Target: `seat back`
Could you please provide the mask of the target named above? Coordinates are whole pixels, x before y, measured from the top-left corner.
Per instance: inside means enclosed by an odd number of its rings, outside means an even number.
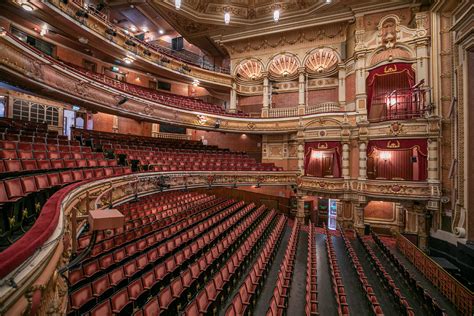
[[[60,173],[60,179],[62,184],[67,184],[73,182],[74,182],[74,177],[73,179],[72,172],[70,171],[63,171],[61,172]]]
[[[21,177],[21,181],[24,193],[26,194],[38,191],[35,180],[34,176],[23,176],[25,177]]]
[[[23,170],[22,168],[21,161],[17,159],[14,159],[10,160],[5,160],[3,161],[6,173],[7,172],[19,172]]]
[[[53,186],[57,186],[61,185],[61,180],[59,174],[60,173],[48,173],[47,176],[49,180],[50,185]]]
[[[9,179],[4,181],[8,197],[11,199],[20,198],[25,196],[24,192],[22,187],[20,178],[12,178],[14,179]]]
[[[38,175],[34,175],[37,188],[41,190],[50,188],[51,187],[48,176],[45,174],[42,174]]]

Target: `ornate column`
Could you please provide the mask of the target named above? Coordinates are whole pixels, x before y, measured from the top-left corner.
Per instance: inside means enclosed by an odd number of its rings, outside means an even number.
[[[365,204],[353,204],[354,225],[354,229],[355,229],[360,233],[362,233],[364,229],[364,212]]]
[[[119,120],[117,115],[113,115],[113,119],[112,130],[113,133],[118,133],[119,131]]]
[[[298,171],[299,169],[301,175],[304,175],[304,152],[305,148],[304,133],[303,129],[299,129],[297,133],[297,139],[298,143],[297,151],[298,167]]]
[[[339,82],[338,89],[338,101],[341,107],[344,107],[346,103],[346,87],[345,85],[346,71],[343,65],[340,65],[339,67],[338,78],[338,84]]]
[[[350,148],[349,143],[345,142],[342,145],[342,175],[344,179],[350,179],[349,167],[350,163]]]
[[[359,144],[359,175],[358,179],[361,180],[366,180],[367,178],[367,142],[365,141],[360,141]]]
[[[425,209],[422,205],[414,205],[413,209],[415,214],[416,214],[417,220],[418,243],[418,247],[424,251],[428,250],[427,249],[427,242],[428,236],[426,224],[427,223],[426,218],[427,220],[427,213]]]
[[[366,80],[367,74],[366,76],[365,61],[365,54],[356,54],[355,71],[355,81],[356,103],[356,112],[366,117],[367,113],[367,103],[366,84]]]
[[[416,57],[417,61],[416,66],[416,78],[418,82],[424,79],[425,83],[424,86],[430,86],[429,73],[429,66],[430,68],[429,59],[429,40],[427,36],[427,30],[428,12],[418,12],[415,17],[417,37],[416,46]]]
[[[158,137],[159,129],[159,124],[155,123],[152,123],[152,135],[150,136],[154,137]]]
[[[439,169],[438,171],[439,159],[438,142],[437,138],[431,138],[429,139],[428,140],[428,166],[427,181],[430,183],[434,184],[438,184],[439,182]]]
[[[264,74],[263,81],[263,90],[262,101],[263,105],[262,110],[262,117],[268,117],[269,101],[269,85],[268,74]]]
[[[305,207],[305,203],[311,201],[311,200],[308,196],[304,196],[302,192],[298,192],[297,197],[297,205],[296,220],[302,223],[302,224],[306,223],[308,218],[309,218],[309,212]]]
[[[358,120],[366,120],[367,110],[366,79],[366,56],[367,50],[365,38],[365,32],[364,15],[356,15],[355,46],[355,74],[356,110],[362,117]]]
[[[305,78],[305,69],[306,68],[302,67],[298,69],[299,74],[298,81],[298,114],[301,115],[305,115],[305,83],[306,85]]]
[[[237,100],[236,83],[234,82],[233,81],[230,96],[230,101],[229,112],[232,113],[236,113],[237,111]]]

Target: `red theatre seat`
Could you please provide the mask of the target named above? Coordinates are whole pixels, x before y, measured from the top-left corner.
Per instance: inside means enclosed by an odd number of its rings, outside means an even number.
[[[22,185],[24,193],[27,194],[31,193],[36,192],[38,191],[35,180],[34,176],[26,176],[21,178]]]
[[[24,192],[22,187],[20,178],[15,178],[13,179],[5,180],[5,186],[8,197],[11,200],[18,200],[26,196]]]
[[[21,161],[17,159],[12,159],[14,160],[5,160],[3,161],[6,173],[7,172],[19,172],[23,170],[22,168]]]
[[[52,187],[56,186],[60,186],[61,184],[61,180],[59,174],[60,173],[51,173],[47,174],[49,181],[49,182]]]
[[[38,169],[38,167],[36,162],[37,161],[33,159],[30,159],[26,160],[22,160],[21,162],[23,171],[33,171]]]
[[[34,178],[35,176],[36,185],[39,190],[42,190],[50,188],[51,186],[49,182],[48,176],[46,174],[43,174],[39,175],[35,175]]]

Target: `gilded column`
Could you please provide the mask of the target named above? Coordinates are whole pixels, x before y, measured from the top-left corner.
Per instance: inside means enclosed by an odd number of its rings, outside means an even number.
[[[338,74],[338,80],[339,84],[338,89],[338,101],[341,107],[345,106],[346,102],[346,88],[345,84],[346,72],[345,68],[342,67],[344,66],[340,66]]]
[[[305,83],[306,85],[305,78],[305,68],[303,67],[299,69],[298,89],[298,114],[301,115],[305,115]]]
[[[262,117],[268,117],[269,101],[269,82],[268,77],[265,73],[263,81],[263,92],[262,101],[263,105],[262,110]]]
[[[158,137],[159,129],[159,124],[155,123],[152,123],[152,137]]]
[[[428,139],[428,172],[427,179],[429,183],[439,183],[439,176],[438,163],[439,165],[438,158],[438,142],[436,138],[431,138],[433,139]]]
[[[119,119],[117,115],[113,115],[113,121],[112,128],[112,132],[117,133],[119,132]]]
[[[358,179],[361,180],[366,180],[367,178],[367,143],[365,142],[359,142],[359,175]]]
[[[344,179],[350,179],[349,167],[350,163],[349,159],[350,153],[350,148],[349,143],[343,143],[342,146],[342,175]]]
[[[361,204],[356,204],[353,206],[354,208],[353,212],[354,216],[354,228],[361,234],[364,228],[364,209],[365,205]]]
[[[230,96],[230,103],[229,112],[232,113],[236,113],[237,109],[237,100],[236,83],[234,82],[233,81]]]

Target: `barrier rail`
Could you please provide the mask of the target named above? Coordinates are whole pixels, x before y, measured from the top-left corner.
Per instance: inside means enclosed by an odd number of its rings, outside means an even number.
[[[396,238],[396,245],[400,252],[429,280],[430,280],[433,285],[438,288],[443,295],[451,301],[462,315],[470,316],[473,315],[474,309],[474,293],[468,289],[415,245],[402,235],[398,234]]]

